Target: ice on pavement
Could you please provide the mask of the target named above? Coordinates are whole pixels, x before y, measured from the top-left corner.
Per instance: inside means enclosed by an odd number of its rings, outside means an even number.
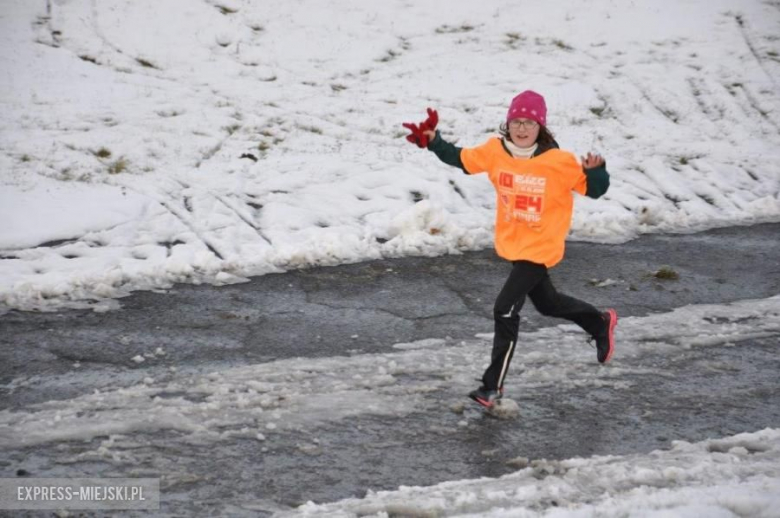
[[[737,516],[775,518],[780,508],[780,429],[766,429],[762,431],[695,443],[676,441],[669,451],[656,451],[645,455],[605,456],[554,461],[539,460],[532,462],[529,467],[497,479],[487,478],[446,482],[430,487],[402,487],[395,491],[370,492],[366,497],[319,505],[308,503],[294,512],[277,514],[286,517],[329,517],[446,516],[508,518],[542,517],[553,518],[620,517],[731,518]]]
[[[288,359],[206,372],[184,369],[144,378],[129,384],[117,383],[106,389],[63,401],[51,401],[0,412],[0,447],[9,449],[70,440],[87,440],[101,436],[174,431],[183,442],[207,444],[240,437],[253,439],[260,433],[266,437],[365,414],[401,417],[413,412],[446,412],[455,401],[443,400],[442,393],[466,394],[483,368],[491,345],[487,338],[458,343],[424,341],[421,348],[406,347],[386,354],[362,354],[340,357]],[[738,345],[742,340],[780,335],[780,296],[770,298],[724,305],[687,306],[664,314],[622,319],[617,329],[618,348],[613,362],[601,369],[595,362],[595,350],[587,346],[582,331],[568,324],[524,334],[524,348],[517,350],[507,383],[508,395],[519,402],[521,417],[523,389],[546,387],[601,387],[628,388],[637,375],[665,373],[638,366],[631,360],[647,354],[672,356],[692,347]],[[23,391],[26,381],[19,377],[6,389]],[[56,385],[67,380],[52,378],[34,381]],[[152,353],[144,364],[155,362]],[[82,373],[74,368],[74,376]]]
[[[6,452],[38,450],[46,446],[57,446],[61,464],[100,462],[136,465],[146,440],[163,441],[167,448],[155,448],[154,458],[178,454],[181,448],[217,446],[243,439],[271,445],[287,436],[314,436],[312,448],[323,448],[316,441],[317,427],[370,415],[402,418],[416,412],[449,413],[472,387],[490,348],[489,334],[468,341],[424,340],[417,344],[401,344],[391,352],[326,358],[290,359],[204,372],[189,368],[175,370],[130,382],[128,376],[117,378],[109,388],[70,399],[34,404],[0,412],[0,449]],[[400,487],[396,491],[370,492],[364,497],[323,504],[308,503],[290,512],[288,516],[452,516],[531,517],[642,516],[774,517],[780,503],[780,429],[765,430],[695,443],[674,442],[671,450],[640,454],[560,460],[506,459],[521,470],[503,477],[445,482],[431,487]],[[693,348],[740,346],[743,340],[780,335],[780,296],[721,305],[698,305],[679,308],[667,313],[621,319],[617,332],[618,351],[610,365],[598,365],[579,328],[566,324],[525,334],[524,347],[517,350],[507,383],[508,395],[519,404],[519,414],[507,418],[523,420],[523,393],[531,389],[554,391],[574,387],[629,388],[638,375],[669,375],[638,360],[647,356],[675,357]],[[479,426],[480,414],[464,413],[455,427]],[[34,380],[38,384],[67,384],[67,375]],[[24,390],[28,381],[18,377],[6,390]],[[147,356],[147,364],[165,352],[160,349]],[[83,376],[76,367],[72,376]]]
[[[477,145],[495,132],[512,97],[521,89],[537,89],[548,98],[550,126],[563,146],[581,155],[592,150],[605,154],[612,177],[612,189],[602,201],[578,198],[571,238],[617,243],[645,232],[689,231],[720,225],[743,224],[780,219],[780,104],[777,30],[780,14],[774,2],[710,0],[675,2],[594,0],[586,4],[573,0],[526,5],[505,0],[485,5],[452,0],[444,10],[435,2],[291,1],[268,6],[247,1],[125,0],[37,2],[5,0],[0,21],[0,251],[0,308],[43,309],[84,306],[137,289],[162,288],[174,282],[237,283],[247,276],[313,265],[334,264],[401,255],[435,255],[491,247],[494,194],[485,177],[468,177],[405,142],[400,122],[420,120],[427,106],[438,108],[445,136],[463,146]]]

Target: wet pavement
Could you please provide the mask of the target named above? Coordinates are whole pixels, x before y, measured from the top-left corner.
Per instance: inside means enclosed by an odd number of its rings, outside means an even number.
[[[429,338],[461,339],[492,331],[492,304],[509,271],[509,264],[488,251],[433,258],[404,258],[298,271],[253,278],[251,282],[222,287],[178,285],[164,293],[140,292],[121,300],[122,310],[103,313],[82,310],[53,313],[10,312],[0,317],[0,386],[19,376],[49,376],[72,371],[74,362],[79,362],[85,378],[84,384],[47,390],[45,384],[12,394],[3,393],[0,408],[91,392],[106,375],[138,380],[150,374],[147,370],[166,366],[239,365],[292,357],[321,357],[356,352],[384,352],[393,344]],[[780,223],[715,230],[699,234],[646,236],[620,246],[569,242],[566,259],[551,272],[554,284],[561,291],[601,307],[614,306],[621,316],[641,316],[686,305],[763,298],[780,294]],[[561,323],[541,316],[528,304],[522,313],[525,330]],[[131,358],[154,350],[164,343],[167,357],[153,365],[136,365]],[[667,266],[679,276],[678,280],[660,279],[652,274]]]
[[[505,463],[515,457],[559,459],[580,456],[645,452],[669,446],[672,440],[699,440],[780,425],[778,335],[747,340],[738,347],[718,346],[637,357],[634,367],[649,373],[635,376],[626,388],[537,387],[515,397],[521,408],[520,418],[499,421],[467,406],[464,413],[451,405],[464,396],[454,390],[439,390],[429,396],[441,402],[440,411],[411,413],[403,419],[366,415],[285,434],[265,443],[244,439],[220,443],[219,448],[188,444],[173,432],[133,436],[132,465],[96,460],[75,463],[62,460],[96,448],[104,438],[6,451],[0,457],[0,476],[115,476],[175,470],[190,475],[167,493],[169,510],[195,515],[268,513],[310,500],[324,502],[404,485],[426,485],[448,480],[502,475],[517,468]],[[487,251],[439,258],[405,258],[291,272],[257,278],[248,283],[221,287],[178,285],[166,293],[137,293],[120,301],[124,309],[106,313],[74,311],[47,314],[10,312],[0,317],[0,408],[21,410],[28,405],[55,399],[68,399],[100,389],[128,385],[175,368],[183,370],[212,370],[295,357],[318,358],[364,353],[391,353],[393,344],[431,338],[444,338],[449,344],[491,331],[492,304],[510,266]],[[551,273],[558,289],[599,306],[614,306],[621,316],[643,316],[691,304],[716,303],[771,297],[780,292],[780,224],[767,224],[686,235],[646,236],[621,246],[570,242],[566,260]],[[529,303],[520,332],[562,323],[538,315]],[[136,364],[131,358],[155,351],[163,343],[166,354],[155,361]],[[662,279],[653,274],[665,266],[679,278]]]

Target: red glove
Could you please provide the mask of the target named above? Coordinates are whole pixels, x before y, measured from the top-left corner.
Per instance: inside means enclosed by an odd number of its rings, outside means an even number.
[[[409,142],[415,144],[421,148],[427,148],[429,141],[428,137],[423,131],[434,131],[438,123],[438,115],[436,111],[430,108],[426,109],[429,117],[418,125],[411,123],[402,123],[403,127],[407,128],[411,133],[405,137]]]
[[[427,108],[428,117],[425,121],[420,124],[420,128],[423,130],[435,131],[437,125],[439,120],[437,111],[430,108]]]
[[[428,144],[428,137],[423,133],[423,129],[416,124],[412,123],[402,123],[403,127],[407,128],[411,133],[405,137],[411,143],[415,144],[421,148],[426,148]]]

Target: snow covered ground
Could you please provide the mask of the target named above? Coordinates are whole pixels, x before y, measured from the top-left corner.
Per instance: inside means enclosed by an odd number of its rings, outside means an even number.
[[[547,96],[550,127],[566,150],[603,152],[613,177],[611,191],[601,200],[578,198],[571,239],[618,243],[648,232],[686,232],[717,226],[780,220],[780,4],[776,1],[687,0],[679,2],[572,0],[548,3],[500,2],[378,2],[298,0],[271,4],[246,0],[2,0],[0,8],[0,309],[55,310],[68,307],[117,308],[116,298],[138,289],[165,289],[175,282],[223,284],[286,269],[406,255],[437,255],[491,247],[494,194],[485,177],[468,177],[405,142],[401,122],[422,120],[427,106],[439,109],[444,136],[462,146],[478,145],[495,132],[513,95],[529,87]],[[94,461],[180,476],[173,468],[187,449],[246,439],[272,448],[276,438],[365,415],[401,417],[420,411],[449,412],[453,395],[472,389],[475,366],[484,362],[488,336],[461,343],[432,340],[396,345],[394,353],[277,361],[204,373],[192,368],[152,370],[142,384],[118,377],[110,387],[71,399],[0,411],[0,444],[4,453],[56,449],[58,475],[88,474]],[[367,495],[364,499],[301,506],[294,514],[306,516],[424,515],[555,516],[780,516],[780,428],[674,446],[669,452],[535,462],[500,479],[465,480]],[[722,306],[691,306],[660,315],[620,320],[621,352],[609,367],[596,369],[570,325],[529,333],[527,347],[515,356],[518,390],[551,387],[629,388],[635,375],[664,374],[631,362],[643,355],[686,348],[731,345],[780,333],[779,297]],[[76,365],[72,373],[44,378],[15,378],[6,389],[23,391],[28,384],[58,384],[83,375]],[[167,353],[163,344],[134,361],[150,364]],[[452,432],[475,425],[468,411],[456,420]],[[171,450],[157,450],[156,433],[165,437]]]
[[[639,455],[576,458],[563,461],[536,461],[518,472],[495,479],[486,478],[443,483],[432,487],[403,487],[395,491],[371,493],[362,499],[352,499],[324,505],[307,504],[293,513],[285,513],[278,516],[327,517],[448,516],[506,518],[664,517],[727,518],[742,516],[769,518],[780,516],[780,429],[766,429],[759,432],[697,443],[677,442],[671,450]],[[528,463],[527,459],[515,459],[520,464]]]
[[[272,4],[243,0],[3,0],[0,21],[0,308],[47,309],[85,305],[106,309],[104,300],[137,289],[163,288],[174,282],[235,282],[247,276],[305,266],[411,254],[434,255],[490,247],[494,194],[485,177],[468,178],[405,142],[400,122],[421,120],[428,105],[439,109],[444,135],[464,146],[476,145],[495,132],[513,95],[532,87],[547,96],[550,126],[564,147],[582,155],[591,149],[604,153],[613,176],[611,192],[603,200],[578,199],[572,238],[619,243],[644,232],[681,231],[780,219],[779,5],[770,1],[690,0],[683,2],[573,0],[543,4],[503,1],[488,4],[391,1],[377,2],[300,0]]]

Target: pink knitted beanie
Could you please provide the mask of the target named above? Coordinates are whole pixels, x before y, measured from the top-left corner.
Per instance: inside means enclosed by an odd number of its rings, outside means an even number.
[[[539,94],[531,90],[527,90],[517,95],[512,101],[507,114],[507,123],[512,120],[518,118],[531,119],[546,127],[546,118],[547,110],[544,98]]]

